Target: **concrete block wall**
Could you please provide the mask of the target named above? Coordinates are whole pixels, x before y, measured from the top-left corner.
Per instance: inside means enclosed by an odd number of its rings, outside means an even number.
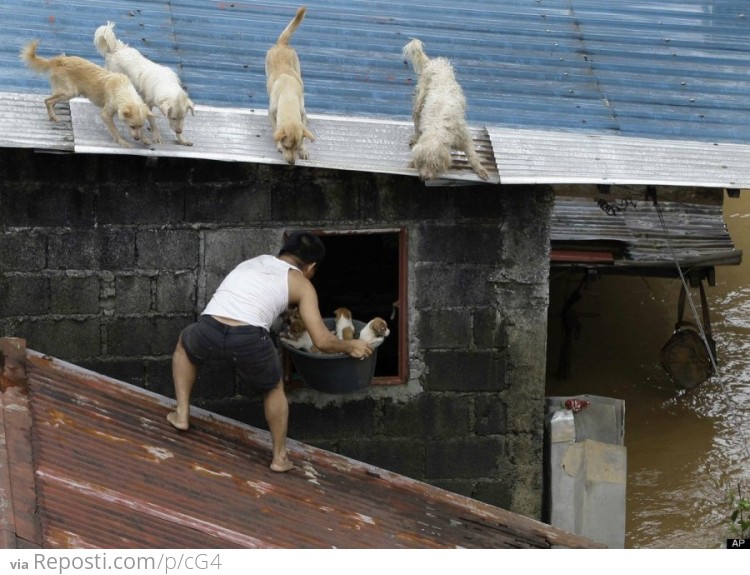
[[[329,396],[308,390],[291,391],[290,436],[536,518],[541,511],[544,394],[548,289],[549,223],[553,196],[548,188],[484,186],[457,188],[426,187],[414,178],[274,166],[173,159],[150,160],[129,156],[53,155],[5,149],[0,162],[0,334],[27,338],[28,347],[172,397],[170,356],[180,330],[196,318],[225,274],[240,261],[261,253],[276,253],[285,229],[347,230],[405,228],[408,236],[409,381],[403,386],[374,387],[352,396]],[[265,429],[261,402],[225,366],[210,366],[201,371],[193,403]]]

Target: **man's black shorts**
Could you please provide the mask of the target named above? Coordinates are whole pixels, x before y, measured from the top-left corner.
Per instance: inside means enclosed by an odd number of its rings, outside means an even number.
[[[268,331],[262,327],[252,326],[230,326],[220,322],[209,315],[202,315],[197,323],[192,324],[183,330],[180,337],[184,348],[191,362],[198,365],[210,360],[225,360],[237,366],[240,377],[260,391],[267,391],[275,387],[281,379],[281,368],[277,350]]]

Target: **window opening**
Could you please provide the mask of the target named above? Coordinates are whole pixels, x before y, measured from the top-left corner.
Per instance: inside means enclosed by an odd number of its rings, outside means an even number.
[[[316,273],[312,281],[317,290],[321,314],[325,318],[332,318],[337,307],[348,307],[352,312],[353,318],[365,323],[376,317],[381,317],[387,321],[391,333],[378,348],[378,355],[373,384],[377,385],[406,383],[407,363],[406,310],[406,234],[404,230],[378,230],[359,232],[318,232],[326,248],[326,258]],[[299,380],[290,361],[285,364],[285,379],[289,384]]]

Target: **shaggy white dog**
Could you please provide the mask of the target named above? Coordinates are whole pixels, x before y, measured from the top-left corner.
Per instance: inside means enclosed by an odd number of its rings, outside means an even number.
[[[105,65],[108,70],[123,73],[127,75],[149,108],[157,107],[168,120],[171,129],[175,132],[178,144],[192,147],[192,142],[187,141],[182,135],[186,113],[194,114],[194,105],[182,87],[178,76],[172,69],[155,63],[143,56],[140,52],[117,39],[114,33],[115,23],[109,22],[96,29],[94,36],[94,43],[98,51],[105,59]],[[154,117],[150,116],[149,121],[155,142],[161,142],[161,136]]]
[[[413,117],[415,134],[411,141],[412,149],[412,159],[411,166],[419,170],[420,176],[423,180],[433,180],[451,167],[451,149],[459,150],[464,152],[471,167],[481,179],[487,179],[488,175],[474,149],[465,118],[466,103],[463,92],[455,77],[453,69],[449,61],[444,58],[431,59],[426,56],[421,40],[413,39],[403,49],[403,57],[410,62],[418,78],[413,101]]]

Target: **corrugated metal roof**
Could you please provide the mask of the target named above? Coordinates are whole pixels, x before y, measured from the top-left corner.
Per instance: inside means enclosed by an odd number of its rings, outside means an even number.
[[[269,470],[270,441],[268,433],[194,408],[189,432],[177,432],[164,419],[171,404],[161,396],[26,349],[23,340],[0,337],[0,435],[0,487],[6,495],[0,510],[1,541],[8,546],[130,548],[500,548],[599,547],[596,543],[533,520],[375,467],[291,440],[288,447],[297,468],[283,475]]]
[[[411,36],[423,39],[429,55],[450,57],[467,97],[469,122],[476,128],[519,130],[519,140],[531,131],[594,134],[634,137],[636,141],[613,138],[610,144],[627,148],[645,139],[750,145],[750,57],[750,30],[743,0],[726,0],[718,4],[697,0],[679,0],[627,2],[528,0],[475,0],[470,3],[310,0],[306,18],[292,40],[302,62],[307,108],[311,114],[352,118],[376,117],[397,123],[409,120],[414,74],[402,60],[401,48]],[[119,36],[155,60],[176,68],[197,105],[259,110],[267,108],[263,62],[265,52],[295,12],[298,2],[274,0],[264,2],[140,1],[105,0],[100,2],[4,0],[0,7],[0,87],[7,92],[46,94],[47,81],[25,69],[18,59],[18,49],[31,38],[42,38],[40,54],[70,53],[101,61],[92,44],[93,31],[108,19],[116,22]],[[548,148],[540,149],[565,182],[576,176],[589,181],[610,177],[613,167],[576,157],[577,147],[565,163]],[[705,148],[688,146],[673,157],[669,146],[642,173],[638,162],[629,163],[620,175],[633,183],[653,176],[658,167],[701,161]],[[533,181],[536,164],[516,164],[512,181]],[[724,170],[705,170],[698,174],[712,186],[727,186]],[[750,174],[740,166],[732,180],[739,187],[750,185]],[[717,155],[742,153],[750,150],[721,148]],[[366,170],[368,165],[355,161],[351,169]],[[494,145],[499,158],[510,150]],[[357,143],[366,139],[367,134],[356,133]]]
[[[605,184],[658,185],[740,188],[750,183],[750,173],[748,159],[750,150],[747,146],[727,143],[635,138],[594,134],[488,128],[502,182],[508,184],[559,184],[572,183],[576,184],[597,183]]]
[[[652,201],[634,200],[598,203],[590,198],[574,198],[557,196],[555,202],[551,224],[551,240],[553,249],[579,248],[596,246],[598,250],[604,250],[609,242],[617,256],[613,262],[615,266],[636,266],[641,264],[672,269],[676,275],[675,259],[682,265],[733,265],[741,263],[742,251],[735,248],[724,221],[721,205],[694,204],[658,201],[658,208]]]
[[[259,111],[200,106],[196,105],[196,114],[185,131],[185,135],[195,145],[187,147],[176,144],[165,119],[158,116],[157,121],[165,142],[148,148],[136,142],[129,150],[113,142],[96,108],[86,99],[76,98],[70,102],[70,116],[75,139],[75,151],[82,153],[102,153],[189,157],[218,160],[276,164],[286,163],[274,145],[266,110]],[[315,142],[307,144],[310,154],[309,160],[298,160],[298,165],[302,166],[397,174],[418,175],[410,166],[409,140],[414,130],[408,122],[390,122],[369,118],[358,119],[317,115],[309,115],[309,127],[316,137]],[[489,137],[483,130],[474,129],[475,146],[494,182],[499,180],[494,164]],[[463,153],[454,152],[454,165],[449,175],[452,180],[481,182],[466,161]],[[40,133],[50,124],[45,115],[36,126]]]

